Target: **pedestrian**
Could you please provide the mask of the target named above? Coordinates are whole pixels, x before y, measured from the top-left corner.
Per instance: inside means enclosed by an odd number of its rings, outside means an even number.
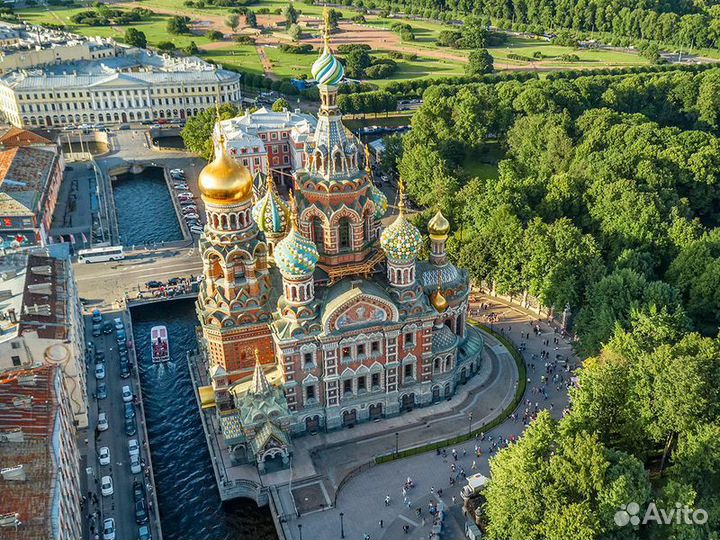
[[[404,534],[408,534],[409,530],[409,526],[407,525],[403,525],[403,530]]]
[[[384,524],[383,519],[380,519],[379,521],[379,525],[382,530]]]
[[[435,490],[434,491],[434,486],[431,486],[430,491],[431,494],[434,494]]]
[[[454,505],[456,502],[456,496],[452,496],[452,504]]]
[[[385,507],[390,506],[390,496],[388,493],[385,498]]]

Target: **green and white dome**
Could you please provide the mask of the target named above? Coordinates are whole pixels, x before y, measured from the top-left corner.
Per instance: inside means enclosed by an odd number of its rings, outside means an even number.
[[[344,76],[344,68],[340,61],[331,53],[329,47],[326,43],[322,53],[312,65],[311,72],[313,77],[319,85],[326,86],[335,86],[340,83]]]
[[[283,234],[287,229],[290,219],[290,212],[288,207],[276,191],[272,179],[271,175],[268,175],[267,189],[265,195],[257,201],[252,210],[252,216],[258,227],[262,231],[267,234]]]
[[[418,229],[406,219],[401,208],[400,213],[393,223],[388,226],[381,234],[380,243],[382,248],[385,252],[387,257],[391,262],[404,263],[410,262],[416,259],[423,242],[421,235]]]
[[[274,252],[274,256],[275,262],[278,268],[283,275],[290,278],[300,278],[305,277],[313,273],[319,257],[316,245],[310,240],[304,237],[293,224],[291,230],[287,236],[276,245]]]
[[[387,198],[382,191],[373,184],[371,184],[369,195],[375,206],[375,218],[379,220],[383,217],[388,207],[388,203]]]

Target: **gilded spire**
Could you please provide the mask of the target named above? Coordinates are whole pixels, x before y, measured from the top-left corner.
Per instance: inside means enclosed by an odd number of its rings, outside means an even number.
[[[371,174],[370,154],[369,145],[365,144],[364,148],[365,160],[365,169],[369,177]]]
[[[324,45],[324,49],[329,52],[330,30],[330,12],[329,8],[325,7],[323,11],[324,29],[323,33]]]
[[[405,206],[404,199],[404,182],[400,176],[398,183],[398,203],[399,215],[402,216],[404,215],[404,210]]]
[[[266,154],[266,159],[265,157],[267,173],[266,184],[266,189],[271,193],[274,187],[274,181],[271,170],[270,163],[269,155]]]
[[[297,231],[299,229],[298,222],[298,212],[296,199],[292,190],[291,189],[289,193],[290,211],[290,219],[292,228]]]

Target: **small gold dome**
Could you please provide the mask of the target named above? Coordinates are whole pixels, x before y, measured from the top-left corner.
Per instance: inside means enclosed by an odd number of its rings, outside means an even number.
[[[432,293],[430,299],[433,306],[441,314],[448,306],[448,302],[442,294],[439,288]]]
[[[428,232],[433,236],[443,236],[447,235],[450,229],[450,224],[439,210],[432,219],[428,223]]]
[[[206,165],[200,173],[198,180],[198,186],[204,201],[216,204],[232,204],[249,199],[252,195],[253,178],[247,167],[241,165],[228,155],[222,140],[220,152],[216,149],[214,160]]]

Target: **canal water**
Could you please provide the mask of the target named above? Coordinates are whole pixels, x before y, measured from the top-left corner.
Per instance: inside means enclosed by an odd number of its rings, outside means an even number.
[[[119,175],[113,183],[113,192],[121,241],[125,247],[156,244],[173,241],[182,240],[183,238],[168,188],[163,175],[163,169],[156,167],[148,167],[140,173]]]
[[[193,300],[176,300],[133,308],[132,312],[134,339],[137,352],[159,509],[164,539],[169,540],[273,540],[277,538],[268,508],[259,509],[253,501],[242,499],[221,504],[185,357],[186,352],[196,348],[195,328],[197,323]],[[171,361],[164,365],[153,365],[150,355],[149,337],[151,326],[166,325],[169,334]]]

